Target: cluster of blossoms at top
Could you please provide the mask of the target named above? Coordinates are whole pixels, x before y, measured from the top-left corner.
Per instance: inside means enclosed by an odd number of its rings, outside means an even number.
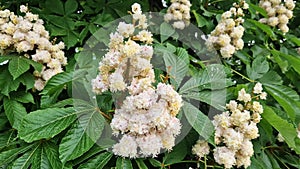
[[[39,19],[38,15],[33,14],[29,12],[27,7],[23,5],[20,6],[20,11],[26,15],[24,16],[17,16],[12,12],[6,9],[0,11],[0,53],[5,54],[13,52],[17,52],[32,60],[43,64],[43,68],[41,72],[34,71],[36,79],[34,87],[38,90],[42,90],[47,80],[49,80],[53,76],[63,71],[62,66],[67,65],[67,59],[64,55],[64,52],[61,50],[65,47],[63,42],[56,44],[52,44],[49,39],[49,32],[45,30],[42,19]]]
[[[114,92],[128,93],[124,100],[118,101],[114,116],[110,124],[114,135],[120,137],[119,142],[113,146],[113,152],[117,155],[133,158],[151,156],[156,156],[163,149],[171,150],[175,143],[175,138],[180,132],[181,126],[180,122],[176,117],[182,105],[182,97],[175,91],[171,85],[160,83],[155,87],[151,84],[155,82],[155,77],[153,68],[150,62],[153,54],[153,47],[150,45],[153,41],[151,32],[147,31],[146,15],[142,14],[140,5],[136,3],[132,5],[132,12],[133,24],[128,24],[124,22],[120,22],[116,32],[110,35],[109,50],[99,64],[99,74],[92,82],[93,89],[98,95],[107,90]]]
[[[244,21],[243,17],[244,15],[243,9],[248,9],[248,5],[245,1],[241,1],[240,4],[238,4],[234,3],[232,8],[228,11],[222,14],[221,20],[216,27],[211,33],[208,38],[206,42],[206,45],[210,51],[215,50],[213,49],[219,50],[223,58],[228,58],[232,57],[232,56],[236,50],[240,50],[243,49],[244,45],[244,40],[243,42],[242,37],[244,33],[244,27],[241,25]]]
[[[244,88],[239,91],[237,100],[232,100],[226,105],[227,111],[220,114],[214,116],[213,124],[215,128],[215,144],[218,145],[214,150],[214,158],[217,163],[222,164],[227,168],[230,168],[235,165],[238,167],[244,166],[246,169],[251,163],[250,159],[254,152],[253,147],[251,140],[257,138],[259,135],[257,125],[261,119],[261,113],[263,113],[263,106],[257,101],[252,99],[266,99],[267,94],[263,91],[261,83],[257,83],[254,88],[252,92],[254,96],[246,92]],[[196,145],[193,148],[193,153],[200,157],[200,158],[209,153],[209,148],[208,144],[204,141],[198,141]]]
[[[289,30],[288,26],[287,25],[289,21],[293,16],[293,11],[292,11],[295,7],[295,2],[292,0],[285,0],[283,5],[282,0],[260,0],[259,5],[262,8],[267,12],[268,18],[264,18],[260,19],[260,22],[267,24],[273,27],[278,26],[278,27],[283,33],[287,33]]]
[[[168,13],[164,15],[164,19],[166,22],[170,22],[173,21],[172,26],[177,29],[183,29],[189,25],[190,23],[190,10],[191,4],[189,0],[171,0],[172,5],[168,8],[167,12]]]

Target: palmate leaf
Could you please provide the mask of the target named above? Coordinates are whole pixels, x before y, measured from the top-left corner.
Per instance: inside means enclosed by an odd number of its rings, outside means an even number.
[[[103,129],[106,122],[102,115],[100,113],[95,107],[84,102],[83,104],[77,103],[76,106],[78,117],[78,121],[76,121],[72,127],[63,138],[60,145],[59,150],[60,154],[60,158],[64,164],[67,160],[72,160],[80,156],[87,151],[95,144],[97,140],[101,135]]]
[[[58,134],[65,129],[76,120],[77,116],[77,112],[72,108],[49,108],[47,109],[39,110],[32,112],[24,117],[23,121],[22,121],[19,133],[20,138],[26,141],[26,142],[30,142],[44,138],[51,138]]]
[[[210,119],[197,108],[191,104],[187,102],[184,102],[182,109],[189,123],[198,133],[201,136],[206,140],[210,138],[214,131],[214,127]]]
[[[92,158],[85,163],[79,166],[79,169],[101,169],[108,163],[111,158],[112,158],[113,154],[108,152],[105,152],[97,155],[93,158]]]
[[[20,103],[14,100],[10,99],[9,99],[5,97],[3,101],[5,113],[10,123],[13,127],[14,128],[18,130],[20,129],[21,122],[26,114],[27,114],[25,107]]]
[[[265,106],[264,107],[264,112],[262,115],[263,119],[264,119],[280,133],[285,139],[285,141],[289,146],[291,148],[297,152],[297,154],[300,154],[300,147],[298,146],[296,146],[295,139],[297,135],[296,130],[296,129],[292,124],[288,122],[284,119],[277,115],[271,107]]]

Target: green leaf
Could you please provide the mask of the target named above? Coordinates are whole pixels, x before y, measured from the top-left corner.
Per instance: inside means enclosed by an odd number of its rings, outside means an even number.
[[[298,93],[287,86],[281,85],[263,84],[265,87],[267,91],[283,108],[292,120],[295,121],[296,119],[296,123],[299,123],[300,121],[300,101]]]
[[[279,85],[283,83],[282,79],[280,75],[274,71],[270,71],[268,72],[261,77],[258,81],[262,83],[263,84],[272,84]]]
[[[20,75],[24,73],[28,70],[29,70],[30,66],[24,58],[20,57],[15,57],[15,58],[10,60],[8,69],[12,76],[13,76],[13,80],[14,80],[20,76]]]
[[[111,158],[112,158],[113,154],[112,154],[108,152],[103,152],[105,153],[102,153],[98,155],[97,155],[93,158],[92,158],[85,163],[80,165],[79,168],[80,169],[101,169],[108,163]]]
[[[11,100],[5,97],[3,101],[5,113],[10,123],[15,129],[19,130],[21,126],[21,122],[24,117],[27,113],[25,107],[20,103],[14,100]]]
[[[143,159],[142,159],[138,158],[140,159],[135,159],[135,161],[137,164],[139,169],[148,169],[148,168],[144,162]]]
[[[67,15],[71,14],[76,11],[78,7],[78,3],[77,0],[67,0],[67,2],[65,4],[65,14]]]
[[[269,68],[269,65],[265,57],[265,56],[260,55],[258,56],[253,60],[252,65],[253,66],[248,65],[246,66],[247,74],[250,79],[255,80],[261,78],[264,74],[268,72]]]
[[[206,69],[200,72],[199,73],[199,74],[194,77],[190,78],[187,82],[185,82],[181,88],[180,87],[179,93],[184,96],[186,94],[190,94],[194,92],[198,92],[204,89],[212,89],[210,90],[218,89],[222,89],[229,86],[233,85],[233,84],[230,79],[227,78],[225,67],[222,65],[217,64],[213,64],[206,67]]]
[[[118,157],[116,164],[116,169],[133,169],[132,163],[131,163],[130,159],[126,158]]]
[[[49,142],[45,142],[43,145],[43,149],[46,154],[48,160],[52,168],[55,169],[62,168],[62,164],[59,158],[58,146],[53,143]]]
[[[161,42],[164,42],[166,40],[175,33],[175,29],[169,24],[165,22],[163,22],[160,26],[160,36]]]
[[[300,75],[300,58],[298,57],[283,53],[284,52],[280,52],[276,50],[271,50],[271,53],[276,56],[280,56],[288,61],[290,65],[294,68],[296,72]]]
[[[100,114],[94,106],[82,103],[83,104],[79,106],[80,102],[76,107],[79,114],[78,121],[74,123],[74,124],[71,129],[67,132],[66,136],[62,139],[59,150],[60,154],[60,158],[64,164],[67,161],[74,159],[80,156],[84,153],[88,151],[96,142],[101,135],[103,129],[106,122],[102,115]]]
[[[171,53],[164,52],[163,57],[164,60],[167,73],[171,76],[171,83],[173,80],[173,84],[175,87],[177,89],[179,85],[180,85],[182,80],[186,75],[188,71],[188,63],[185,61],[188,60],[188,55],[183,53],[180,54],[182,55],[177,56]]]
[[[150,162],[152,166],[157,167],[161,167],[162,165],[163,164],[159,161],[153,158],[150,158],[149,161]]]
[[[226,90],[212,90],[214,91],[206,90],[201,90],[203,91],[195,92],[190,92],[192,93],[182,95],[184,98],[189,99],[194,99],[199,101],[204,102],[214,107],[219,110],[223,111],[224,110],[224,106],[226,103]]]
[[[54,93],[58,90],[63,88],[67,83],[71,82],[73,77],[73,73],[71,72],[64,72],[59,74],[58,74],[52,77],[47,83],[45,87],[41,93],[41,94],[46,95],[50,95]]]
[[[258,6],[251,3],[247,2],[248,3],[250,8],[251,8],[256,12],[260,13],[263,17],[268,18],[267,12],[262,8]]]
[[[62,15],[64,14],[64,10],[62,1],[58,0],[47,0],[46,2],[45,0],[45,5],[49,11],[51,11],[53,13]]]
[[[68,127],[68,126],[74,122],[77,117],[76,113],[73,108],[51,108],[47,109],[39,110],[29,113],[31,114],[26,115],[23,120],[20,128],[19,133],[20,138],[26,141],[27,142],[31,142],[37,140],[39,140],[45,138],[52,138]]]
[[[105,13],[101,14],[98,14],[95,21],[93,23],[103,26],[104,26],[110,22],[112,22],[114,19],[111,14]]]
[[[19,91],[15,93],[12,93],[11,99],[15,100],[22,103],[34,103],[34,99],[31,93],[26,92],[22,91]]]
[[[13,164],[12,169],[27,169],[30,165],[32,162],[34,156],[37,152],[40,146],[35,144],[36,147],[31,151],[29,151],[24,154],[16,160]]]
[[[45,149],[43,149],[43,145],[40,145],[38,149],[34,155],[32,162],[32,164],[31,168],[34,169],[51,169],[51,166],[48,159],[47,158]]]
[[[250,19],[246,19],[246,21],[251,23],[253,24],[267,34],[272,40],[276,40],[277,38],[275,34],[271,28],[269,27],[271,26],[266,25],[255,20]]]
[[[286,142],[289,146],[289,147],[293,149],[298,153],[296,154],[300,154],[300,147],[296,147],[295,141],[294,140],[297,135],[296,130],[293,125],[280,117],[276,114],[272,108],[268,106],[264,106],[264,113],[262,113],[262,118],[264,119],[278,131],[284,137]]]
[[[178,163],[184,159],[187,154],[188,150],[187,151],[187,146],[185,140],[182,141],[174,147],[172,151],[170,153],[166,153],[165,157],[164,158],[164,164],[168,165],[172,165],[173,164]]]
[[[4,151],[0,153],[0,166],[2,166],[9,163],[14,160],[14,159],[18,157],[18,155],[23,153],[30,149],[30,148],[34,147],[35,144],[31,144],[29,145],[23,145],[22,147],[6,150],[8,151]]]
[[[205,115],[197,108],[191,104],[187,102],[184,102],[182,109],[189,123],[198,133],[201,136],[206,140],[212,135],[214,131],[214,127],[210,119]]]
[[[201,28],[202,27],[208,24],[206,19],[195,11],[196,10],[192,10],[193,15],[194,14],[197,24],[197,26]]]

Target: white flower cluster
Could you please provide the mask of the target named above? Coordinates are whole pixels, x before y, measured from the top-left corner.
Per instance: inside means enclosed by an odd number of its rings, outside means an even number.
[[[209,154],[210,150],[209,146],[207,141],[199,139],[196,143],[192,148],[192,153],[196,155],[200,158],[204,157],[205,155]]]
[[[39,16],[31,13],[26,6],[22,5],[20,7],[20,11],[26,15],[24,16],[17,16],[12,12],[6,9],[4,10],[0,10],[0,53],[5,54],[13,52],[17,52],[32,60],[43,64],[43,70],[40,72],[35,71],[34,74],[36,78],[34,87],[38,90],[42,90],[47,80],[48,80],[53,76],[63,71],[62,66],[65,66],[67,63],[67,59],[64,55],[64,53],[62,50],[65,46],[63,42],[56,44],[52,44],[49,39],[49,32],[45,30],[43,19],[39,19]]]
[[[227,111],[221,114],[214,116],[213,124],[215,127],[215,141],[216,145],[221,145],[214,148],[214,158],[218,164],[223,164],[226,168],[230,168],[235,165],[238,167],[244,166],[246,169],[251,163],[250,159],[254,152],[253,147],[251,140],[259,137],[257,125],[260,122],[261,118],[260,114],[263,113],[263,106],[257,101],[253,101],[253,98],[258,99],[266,99],[266,93],[262,91],[262,85],[259,83],[257,83],[254,88],[252,92],[255,96],[252,96],[246,92],[244,88],[239,91],[237,100],[232,100],[226,105]]]
[[[119,142],[113,146],[113,150],[114,154],[126,157],[134,158],[138,157],[155,156],[163,149],[171,150],[175,143],[175,137],[180,133],[181,123],[176,117],[182,105],[182,97],[175,91],[171,85],[159,83],[156,88],[151,84],[155,81],[154,71],[150,62],[153,54],[153,47],[150,45],[153,41],[151,32],[147,31],[146,16],[141,11],[140,5],[136,3],[132,5],[132,12],[133,24],[128,24],[124,22],[120,22],[116,32],[110,35],[109,50],[99,64],[99,74],[92,82],[93,89],[95,93],[100,94],[105,91],[109,90],[113,92],[119,91],[124,93],[128,92],[130,94],[118,105],[113,118],[110,124],[114,135],[120,137]]]
[[[231,58],[235,51],[243,49],[244,45],[244,41],[243,41],[242,37],[244,33],[244,27],[241,25],[244,21],[243,17],[244,15],[243,9],[248,9],[248,5],[245,1],[241,1],[240,4],[238,4],[234,3],[232,8],[228,11],[222,14],[221,20],[216,27],[211,33],[208,38],[206,42],[206,46],[208,47],[208,50],[220,50],[220,52],[223,58]]]
[[[273,27],[278,26],[278,27],[283,33],[287,33],[289,31],[289,27],[287,25],[289,21],[293,16],[293,11],[292,11],[295,7],[295,2],[292,0],[284,0],[284,2],[283,4],[281,0],[260,0],[259,5],[262,8],[267,12],[268,18],[264,18],[260,19],[260,22],[266,24],[267,24]]]
[[[190,10],[191,4],[189,0],[171,0],[172,5],[168,8],[167,12],[168,13],[164,15],[164,19],[166,22],[170,22],[173,21],[172,26],[177,29],[181,29],[181,30],[188,26],[190,23],[190,18],[191,18],[190,14]]]

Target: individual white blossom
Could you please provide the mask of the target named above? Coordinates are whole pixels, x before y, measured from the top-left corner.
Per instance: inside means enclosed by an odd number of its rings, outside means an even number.
[[[295,7],[295,2],[292,0],[283,0],[285,1],[279,0],[260,0],[259,5],[262,8],[267,12],[268,16],[268,18],[264,18],[260,19],[260,22],[266,24],[271,25],[269,26],[275,27],[277,26],[283,33],[287,33],[289,31],[289,27],[287,25],[289,21],[293,16],[293,10]]]
[[[198,140],[194,146],[192,148],[192,153],[196,155],[200,158],[204,157],[204,156],[209,154],[210,150],[209,146],[207,141],[203,140],[199,139],[201,140]]]
[[[124,97],[116,97],[116,107],[115,112],[110,124],[114,136],[120,138],[113,147],[114,154],[124,157],[134,158],[139,157],[157,156],[163,149],[171,151],[175,144],[175,138],[180,134],[181,126],[180,120],[175,117],[179,112],[183,102],[181,97],[170,84],[158,83],[156,87],[152,84],[156,81],[153,67],[150,61],[153,55],[153,48],[151,45],[153,40],[151,32],[147,30],[147,21],[146,17],[142,12],[138,3],[133,4],[131,13],[133,20],[132,24],[130,23],[120,22],[116,32],[110,34],[109,50],[104,56],[98,67],[99,73],[96,78],[91,81],[93,90],[97,95],[107,91],[124,94]]]
[[[167,12],[164,16],[164,20],[167,22],[170,22],[175,29],[179,29],[181,30],[188,26],[190,23],[190,10],[191,4],[189,0],[172,0],[171,3],[172,3],[167,10]]]
[[[6,54],[10,52],[17,52],[25,57],[29,58],[36,62],[41,63],[44,67],[42,71],[38,73],[34,73],[36,79],[35,80],[34,88],[39,91],[43,89],[46,83],[50,78],[64,70],[61,68],[67,64],[67,59],[64,55],[63,48],[64,50],[64,43],[55,44],[50,41],[49,32],[45,29],[43,20],[39,19],[39,16],[34,14],[29,11],[27,6],[21,5],[20,8],[20,12],[25,14],[25,16],[18,16],[6,9],[4,10],[0,10],[0,50],[1,54]]]
[[[226,167],[224,168],[230,168],[234,165],[236,164],[235,151],[228,148],[224,146],[222,147],[218,147],[214,149],[214,153],[213,153],[215,161],[220,164],[222,164]]]
[[[238,6],[235,2],[232,8],[231,7],[229,11],[224,12],[221,16],[221,20],[209,36],[209,37],[206,42],[206,46],[208,47],[208,50],[219,50],[222,57],[225,58],[231,58],[235,51],[243,49],[244,45],[244,41],[242,39],[244,32],[244,28],[241,24],[244,22],[243,18],[244,14],[243,9],[248,9],[248,4],[243,0],[243,2],[242,0]]]
[[[113,151],[114,153],[119,155],[123,157],[127,157],[134,158],[137,156],[137,144],[134,138],[134,137],[127,135],[123,135],[123,136],[118,143],[113,146]]]

